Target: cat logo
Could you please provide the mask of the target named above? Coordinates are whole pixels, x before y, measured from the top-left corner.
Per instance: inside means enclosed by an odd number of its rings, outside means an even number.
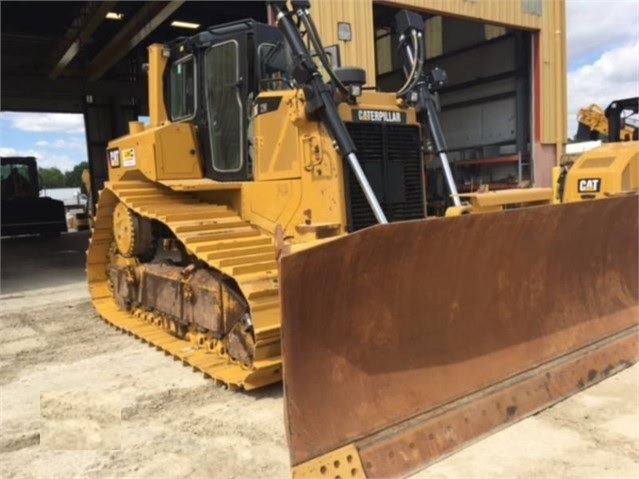
[[[108,149],[107,152],[107,159],[109,164],[111,168],[116,168],[120,167],[120,160],[119,151],[116,147],[115,149]]]
[[[600,191],[601,183],[601,178],[584,178],[578,180],[578,193],[595,193]]]

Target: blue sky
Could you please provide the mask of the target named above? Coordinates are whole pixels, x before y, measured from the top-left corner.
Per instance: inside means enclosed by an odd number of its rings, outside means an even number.
[[[639,4],[639,0],[566,0],[567,9],[568,83],[568,136],[576,131],[575,115],[579,108],[594,103],[604,107],[613,99],[639,96]],[[64,114],[44,114],[1,112],[0,117],[0,156],[29,155],[37,157],[41,166],[48,167],[55,166],[66,172],[87,158],[82,115]]]
[[[1,112],[0,117],[0,156],[35,156],[38,160],[40,166],[47,167],[55,166],[64,171],[70,170],[75,165],[87,159],[83,120],[82,115],[74,114],[29,113]]]
[[[576,130],[575,114],[579,109],[592,103],[605,107],[614,99],[618,99],[639,96],[639,0],[567,0],[568,113],[568,136],[573,135]]]

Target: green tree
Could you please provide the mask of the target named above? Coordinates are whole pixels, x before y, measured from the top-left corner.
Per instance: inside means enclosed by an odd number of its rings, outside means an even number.
[[[60,188],[65,186],[65,176],[59,169],[55,167],[49,168],[40,168],[38,169],[40,177],[40,188]]]
[[[84,169],[88,169],[88,162],[84,161],[75,166],[72,170],[64,173],[66,187],[79,187],[85,194],[86,192],[84,186],[82,182],[81,176]]]

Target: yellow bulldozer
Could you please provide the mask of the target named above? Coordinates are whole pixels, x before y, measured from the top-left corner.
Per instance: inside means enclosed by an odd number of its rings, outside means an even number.
[[[575,139],[586,142],[594,136],[584,135],[583,131],[586,123],[591,126],[589,130],[605,136],[605,143],[578,156],[573,162],[570,158],[554,170],[553,175],[556,179],[554,197],[556,201],[566,202],[596,199],[626,192],[639,191],[639,129],[627,120],[639,112],[639,97],[613,100],[605,110],[588,108],[580,110],[577,116],[579,124]],[[584,110],[597,112],[597,120],[593,124],[593,116],[584,115]],[[603,113],[603,118],[599,115],[599,111]]]
[[[457,196],[464,202],[447,208],[445,216],[458,216],[464,214],[493,212],[516,207],[563,203],[596,199],[639,191],[639,129],[628,120],[639,113],[639,97],[625,99],[613,100],[605,110],[595,105],[580,110],[577,116],[578,129],[574,139],[586,142],[600,136],[605,136],[605,142],[582,153],[564,155],[560,164],[552,169],[553,184],[551,188],[535,187],[516,188],[496,191],[479,191],[457,195],[452,189],[450,193]]]
[[[577,132],[574,140],[581,141],[597,140],[601,137],[611,142],[624,141],[635,141],[639,140],[639,127],[627,121],[622,115],[623,111],[628,111],[636,115],[639,101],[638,97],[624,99],[614,100],[603,110],[598,104],[592,104],[579,110],[577,114],[578,128]]]
[[[95,309],[106,321],[175,356],[228,388],[250,390],[283,380],[286,427],[293,474],[302,477],[383,477],[405,475],[483,435],[533,413],[637,361],[637,221],[637,195],[456,217],[425,219],[422,149],[426,131],[447,168],[445,145],[437,117],[435,91],[446,79],[442,70],[424,71],[423,18],[404,10],[395,18],[406,63],[406,82],[396,94],[366,90],[366,72],[357,68],[333,68],[311,18],[309,1],[273,1],[269,4],[278,27],[244,20],[209,28],[191,37],[148,48],[150,124],[130,123],[130,133],[108,144],[109,180],[100,193],[87,259],[89,289]]]

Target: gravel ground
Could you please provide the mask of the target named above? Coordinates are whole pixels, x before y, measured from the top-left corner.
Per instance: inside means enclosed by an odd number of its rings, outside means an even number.
[[[2,388],[1,406],[0,473],[1,478],[206,478],[287,477],[289,468],[282,413],[281,387],[275,386],[251,395],[234,393],[213,386],[212,381],[140,342],[117,331],[96,317],[82,285],[72,288],[67,287],[38,291],[36,298],[29,294],[1,299],[0,328],[0,384]]]

